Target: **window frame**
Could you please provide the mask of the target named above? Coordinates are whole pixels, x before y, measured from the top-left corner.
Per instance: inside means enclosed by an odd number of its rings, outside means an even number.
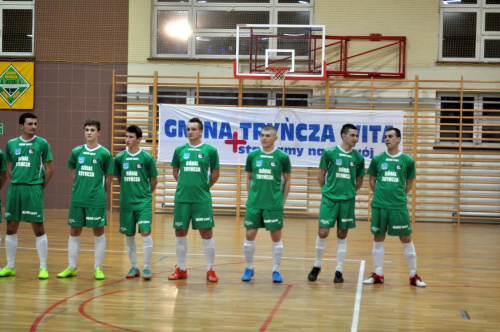
[[[500,127],[500,119],[487,120],[485,119],[472,119],[472,124],[462,123],[462,127],[467,126],[471,126],[473,131],[471,140],[473,142],[464,142],[464,140],[470,140],[462,138],[462,148],[479,147],[496,147],[500,150],[500,141],[495,143],[482,143],[482,130],[483,125],[498,124]],[[489,111],[484,109],[484,98],[498,98],[500,102],[500,94],[486,93],[464,93],[462,97],[465,98],[473,98],[473,107],[470,109],[463,109],[463,112],[472,112],[472,117],[483,117],[483,111]],[[442,97],[460,97],[460,93],[440,92],[436,95],[436,109],[441,109],[435,113],[437,116],[441,116],[441,111],[447,111],[447,109],[442,109],[442,104],[446,102],[441,100]],[[451,139],[441,139],[440,132],[436,132],[436,144],[435,148],[439,148],[443,145],[454,146],[459,147],[459,136],[455,140]],[[439,120],[438,124],[440,131],[442,126],[451,125],[447,123],[442,123],[440,117]],[[500,117],[500,113],[499,111],[497,116]],[[464,103],[470,103],[468,100]],[[460,99],[456,103],[460,103]],[[464,102],[462,98],[462,105]],[[498,109],[500,109],[500,104],[499,105]],[[496,134],[499,136],[500,139],[500,134]]]
[[[0,33],[0,56],[26,57],[34,56],[35,52],[34,48],[35,44],[34,42],[35,36],[35,12],[34,1],[11,1],[5,2],[7,1],[0,0],[0,23],[2,27]],[[3,29],[4,9],[11,10],[31,10],[32,20],[31,33],[32,31],[31,40],[31,52],[3,52]]]
[[[478,0],[478,4],[443,4],[443,1],[440,2],[439,35],[438,61],[449,62],[500,62],[500,58],[484,58],[484,51],[485,45],[484,41],[490,39],[500,39],[500,31],[485,31],[486,19],[486,13],[500,13],[500,5],[492,4],[486,4],[486,0]],[[476,27],[475,58],[451,57],[443,57],[443,45],[444,17],[445,13],[454,13],[468,12],[466,13],[475,12],[477,16]]]
[[[162,3],[155,0],[154,5],[152,23],[152,48],[151,53],[153,58],[158,59],[172,59],[179,58],[196,59],[200,58],[223,59],[234,59],[235,55],[231,54],[227,55],[219,54],[215,55],[203,54],[196,54],[196,38],[221,37],[235,37],[236,26],[231,29],[200,29],[196,28],[197,13],[200,11],[252,11],[269,12],[269,22],[266,24],[276,24],[278,19],[278,12],[283,11],[309,12],[309,24],[312,25],[314,21],[314,0],[307,4],[298,3],[296,4],[279,4],[277,0],[270,0],[270,3],[265,6],[254,6],[250,3],[241,3],[236,1],[233,3],[198,3],[194,0],[190,0],[184,3]],[[158,31],[158,13],[161,11],[188,11],[188,23],[192,30],[192,32],[187,41],[188,54],[176,54],[158,53],[157,49],[159,36]]]

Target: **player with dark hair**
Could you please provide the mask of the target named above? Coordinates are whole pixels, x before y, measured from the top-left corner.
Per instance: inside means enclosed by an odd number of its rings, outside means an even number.
[[[49,143],[44,139],[35,135],[37,128],[37,116],[32,113],[23,113],[19,119],[19,127],[22,132],[21,136],[8,141],[5,153],[5,159],[7,163],[7,173],[11,180],[8,191],[4,217],[7,221],[7,230],[5,240],[5,244],[7,259],[7,265],[0,272],[0,277],[15,276],[15,259],[18,243],[18,238],[17,234],[20,221],[30,222],[36,238],[36,246],[40,260],[39,279],[47,279],[49,276],[46,264],[47,259],[48,243],[44,228],[43,190],[48,184],[53,174],[53,167],[51,149]]]
[[[144,263],[143,276],[144,280],[150,280],[152,276],[151,269],[151,262],[153,246],[153,242],[151,234],[152,218],[152,196],[158,182],[157,178],[158,174],[154,158],[151,154],[140,148],[140,144],[142,139],[142,129],[135,125],[132,125],[126,128],[125,139],[127,149],[117,154],[115,158],[115,174],[120,185],[120,233],[126,234],[126,248],[128,256],[132,266],[126,277],[131,278],[139,277],[140,275],[137,258],[137,248],[135,239],[136,227],[140,233],[142,238]]]
[[[415,248],[411,238],[412,229],[407,207],[407,193],[412,189],[414,180],[416,177],[415,164],[412,158],[398,149],[401,141],[401,131],[395,127],[386,131],[384,136],[387,151],[377,155],[372,160],[368,172],[370,176],[370,186],[374,193],[372,204],[372,210],[371,231],[374,236],[373,249],[372,253],[375,269],[370,278],[364,280],[364,284],[375,284],[384,282],[383,268],[384,248],[384,241],[387,233],[391,236],[398,236],[403,244],[404,255],[410,270],[410,284],[419,287],[427,286],[417,274],[417,258]]]
[[[326,249],[327,237],[337,221],[337,264],[333,283],[343,283],[343,265],[346,254],[348,229],[356,227],[355,218],[355,198],[357,190],[362,186],[365,172],[364,159],[362,155],[354,149],[358,139],[358,129],[352,124],[345,124],[341,130],[342,144],[325,149],[321,156],[318,174],[318,181],[322,190],[322,198],[319,215],[319,228],[316,243],[315,253],[316,259],[314,266],[308,276],[308,281],[316,281],[322,265],[322,258]]]
[[[270,125],[266,125],[261,129],[260,138],[262,147],[249,153],[246,163],[248,199],[246,203],[247,207],[244,224],[246,231],[246,235],[244,243],[244,252],[247,265],[241,281],[249,281],[254,274],[253,260],[255,249],[255,239],[259,228],[264,228],[269,231],[272,241],[273,270],[272,274],[273,282],[278,283],[283,282],[279,270],[283,252],[283,245],[280,231],[283,227],[283,207],[289,193],[291,184],[291,165],[289,155],[274,146],[277,139],[276,128]]]
[[[68,252],[69,266],[56,276],[60,278],[75,277],[77,273],[77,264],[80,246],[80,236],[84,227],[93,229],[94,237],[94,278],[99,281],[105,278],[102,267],[106,246],[106,239],[103,227],[107,224],[106,213],[106,193],[110,191],[113,174],[113,160],[109,151],[98,143],[98,137],[101,133],[100,128],[100,121],[89,119],[84,123],[84,131],[86,143],[77,147],[72,150],[68,163],[74,181],[68,220],[70,228],[70,234],[68,242]]]
[[[174,209],[173,226],[175,230],[175,245],[178,264],[174,273],[167,278],[170,280],[187,279],[186,257],[187,253],[187,236],[191,220],[193,229],[198,229],[203,241],[203,247],[207,264],[207,273],[206,277],[209,282],[217,282],[218,278],[213,269],[215,257],[215,247],[212,229],[214,225],[210,188],[215,184],[220,176],[218,151],[212,146],[202,142],[203,124],[199,118],[193,118],[188,121],[186,129],[189,142],[176,148],[172,159],[173,175],[177,181],[177,185],[174,202]]]

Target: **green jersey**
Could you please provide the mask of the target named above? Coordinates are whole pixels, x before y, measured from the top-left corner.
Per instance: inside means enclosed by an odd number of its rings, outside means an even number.
[[[27,141],[24,140],[20,137],[9,140],[6,147],[5,157],[7,162],[12,162],[12,177],[10,183],[15,184],[35,185],[39,184],[43,184],[44,180],[45,169],[43,164],[53,160],[49,143],[44,139],[35,135],[33,138]]]
[[[325,178],[325,182],[322,188],[322,195],[331,200],[346,200],[353,199],[356,195],[356,178],[365,175],[364,157],[357,151],[353,149],[349,152],[344,151],[338,144],[337,146],[325,149],[321,156],[319,168],[327,170]]]
[[[107,174],[113,174],[113,166],[112,157],[109,151],[105,148],[99,145],[98,147],[91,150],[86,147],[86,145],[81,145],[72,150],[68,163],[68,168],[76,170],[75,178],[72,190],[71,206],[83,207],[106,208],[106,202],[105,182]]]
[[[187,143],[176,148],[172,161],[171,166],[175,168],[179,168],[178,181],[175,196],[175,202],[195,203],[202,202],[211,202],[210,186],[211,176],[211,171],[219,168],[219,158],[217,150],[213,146],[203,143],[197,146],[192,146]]]
[[[389,155],[386,151],[373,157],[367,173],[377,179],[372,202],[372,207],[387,208],[407,207],[406,184],[406,179],[416,179],[415,165],[414,160],[409,156],[401,152],[393,156]]]
[[[253,208],[271,210],[282,210],[284,203],[284,197],[282,189],[282,173],[291,173],[291,165],[289,157],[286,153],[279,149],[275,149],[271,152],[267,153],[260,148],[249,153],[246,162],[245,171],[252,174],[251,186],[248,191],[248,197],[246,205]]]
[[[154,157],[149,153],[141,149],[136,154],[130,154],[128,150],[123,151],[116,155],[115,160],[115,168],[114,175],[120,178],[120,209],[123,211],[138,211],[151,209],[152,201],[152,191],[150,179],[158,176]]]

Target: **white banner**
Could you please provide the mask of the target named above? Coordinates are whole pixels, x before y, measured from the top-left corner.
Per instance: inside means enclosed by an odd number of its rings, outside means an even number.
[[[393,127],[399,128],[403,133],[403,111],[379,111],[320,109],[214,107],[159,104],[159,114],[160,125],[158,161],[171,162],[174,151],[176,147],[188,142],[186,131],[186,125],[189,119],[197,116],[204,124],[204,129],[202,141],[214,146],[218,151],[220,158],[220,164],[244,165],[249,152],[260,147],[259,135],[261,130],[267,123],[276,127],[278,134],[276,146],[289,154],[293,166],[318,167],[321,154],[325,148],[341,144],[342,140],[340,132],[343,125],[347,123],[353,123],[358,129],[359,139],[355,148],[365,157],[366,167],[374,156],[386,150],[384,142],[384,133],[386,129]]]

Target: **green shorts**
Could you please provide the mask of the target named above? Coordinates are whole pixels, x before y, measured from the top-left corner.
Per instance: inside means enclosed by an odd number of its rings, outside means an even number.
[[[319,216],[319,227],[326,228],[333,228],[338,219],[338,223],[337,227],[341,229],[348,229],[356,227],[355,218],[355,199],[336,201],[331,200],[323,196],[321,202]]]
[[[412,234],[411,223],[409,216],[407,207],[391,209],[384,208],[380,208],[372,207],[371,228],[371,233],[375,235],[385,236],[386,232],[392,236],[404,236]]]
[[[192,229],[206,229],[214,227],[214,222],[212,206],[211,202],[194,203],[174,202],[174,209],[173,228],[175,229],[188,230],[191,219],[193,221],[192,225]]]
[[[264,228],[268,231],[278,230],[283,228],[283,210],[271,210],[259,209],[247,207],[244,224],[245,228],[252,229]]]
[[[137,223],[139,232],[151,232],[152,218],[152,211],[150,208],[149,210],[127,211],[120,211],[120,233],[127,235],[135,235],[136,231],[136,225]]]
[[[42,185],[10,184],[7,195],[7,200],[5,210],[5,220],[34,222],[44,222],[43,195]]]
[[[107,224],[106,217],[106,208],[77,207],[72,205],[70,205],[68,221],[69,226],[79,227],[96,228],[105,226]]]

